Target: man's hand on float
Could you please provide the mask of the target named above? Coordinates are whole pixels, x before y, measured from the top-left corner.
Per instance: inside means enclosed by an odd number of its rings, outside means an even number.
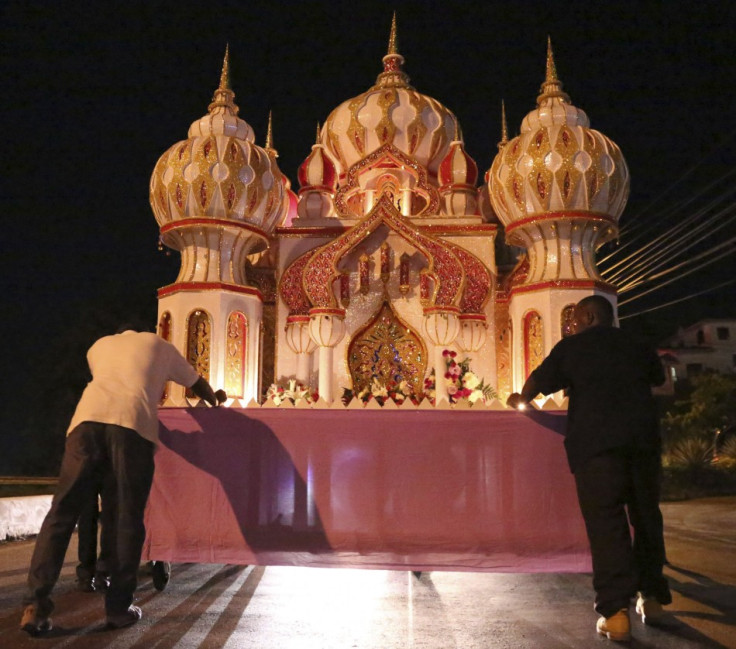
[[[526,406],[526,402],[520,393],[512,393],[508,398],[506,403],[507,407],[515,409],[524,409]]]
[[[223,389],[220,389],[215,392],[216,402],[217,400],[217,405],[219,405],[225,402],[227,398],[227,394],[226,393]]]

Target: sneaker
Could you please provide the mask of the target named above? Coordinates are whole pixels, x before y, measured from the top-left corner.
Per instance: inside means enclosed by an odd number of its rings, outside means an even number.
[[[42,613],[41,608],[36,604],[30,604],[24,609],[21,621],[20,628],[31,636],[36,636],[44,634],[52,629],[52,622],[48,614]]]
[[[170,579],[171,567],[171,563],[164,561],[151,561],[151,572],[153,584],[156,590],[163,591],[166,587]]]
[[[127,610],[121,613],[112,614],[108,613],[106,620],[108,629],[116,629],[124,628],[134,624],[142,618],[142,611],[138,606],[130,605]]]
[[[93,581],[94,589],[98,591],[105,591],[109,588],[110,584],[110,576],[98,573],[95,576]]]
[[[663,617],[664,611],[661,604],[656,598],[645,596],[639,592],[636,604],[636,613],[641,616],[642,622],[645,624],[651,624],[655,623]]]
[[[629,615],[627,609],[622,609],[610,617],[600,617],[597,622],[596,627],[598,634],[606,636],[609,640],[616,641],[627,641],[631,639]]]

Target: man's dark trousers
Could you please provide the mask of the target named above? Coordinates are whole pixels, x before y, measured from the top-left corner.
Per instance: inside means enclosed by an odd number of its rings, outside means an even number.
[[[31,563],[25,604],[37,603],[41,611],[48,612],[53,608],[49,596],[59,576],[72,533],[83,507],[88,504],[102,484],[103,517],[110,527],[110,586],[106,594],[106,614],[118,614],[125,611],[132,602],[137,582],[137,575],[145,534],[143,516],[152,481],[154,465],[153,458],[154,444],[130,429],[114,425],[95,422],[82,422],[68,435],[58,484],[51,508],[43,523],[37,539]]]
[[[652,447],[635,448],[621,447],[597,455],[576,468],[575,475],[578,497],[590,545],[593,564],[593,586],[596,593],[595,610],[607,618],[621,609],[629,607],[630,600],[639,590],[646,596],[654,597],[662,604],[672,603],[667,581],[662,574],[665,556],[662,522],[659,504],[661,467],[659,449]],[[634,530],[634,540],[632,545],[629,521]]]

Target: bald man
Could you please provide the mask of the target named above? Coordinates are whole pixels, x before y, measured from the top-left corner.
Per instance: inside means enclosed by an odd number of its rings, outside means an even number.
[[[530,401],[537,395],[566,390],[569,398],[568,419],[565,446],[569,464],[575,478],[579,503],[586,527],[593,563],[593,586],[596,594],[595,609],[601,616],[596,625],[597,632],[616,642],[630,639],[629,607],[631,598],[637,596],[636,611],[645,623],[654,622],[663,615],[662,606],[672,602],[669,587],[662,573],[665,557],[662,517],[659,507],[661,465],[658,417],[650,386],[664,383],[664,372],[658,357],[652,350],[614,325],[613,307],[605,297],[595,295],[583,299],[574,307],[574,335],[562,339],[527,380],[521,392],[510,395],[506,405],[516,408]],[[632,543],[629,522],[635,531]]]

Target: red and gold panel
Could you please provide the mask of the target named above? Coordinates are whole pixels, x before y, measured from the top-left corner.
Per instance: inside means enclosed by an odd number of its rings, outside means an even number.
[[[426,347],[418,334],[395,313],[389,301],[386,300],[368,323],[355,334],[348,347],[348,364],[353,384],[353,389],[357,392],[371,386],[374,379],[385,386],[407,381],[416,395],[421,395],[427,364],[427,354]]]
[[[210,367],[212,320],[210,316],[205,310],[197,309],[190,314],[187,320],[187,359],[201,377],[208,381],[210,377]],[[195,396],[191,389],[187,387],[186,396],[190,398]]]
[[[543,322],[541,315],[537,312],[533,310],[525,314],[523,320],[524,346],[524,367],[525,373],[524,378],[526,379],[531,373],[542,361],[544,357]]]
[[[228,396],[241,399],[244,395],[244,389],[247,343],[248,326],[246,316],[241,312],[234,312],[228,317],[226,335],[225,380],[225,390]]]

